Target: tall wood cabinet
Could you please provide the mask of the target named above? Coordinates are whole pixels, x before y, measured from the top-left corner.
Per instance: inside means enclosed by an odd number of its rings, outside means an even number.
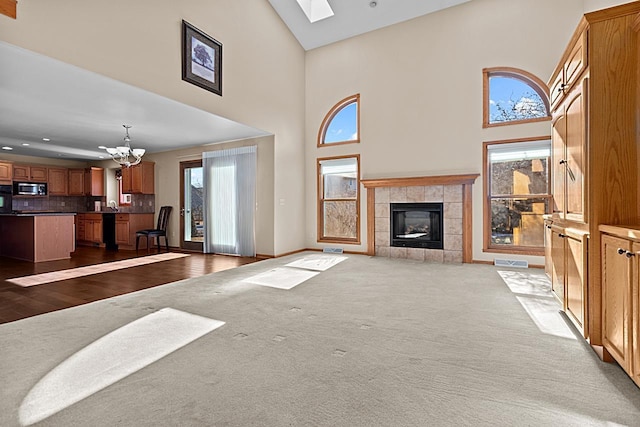
[[[586,294],[582,305],[585,309],[583,334],[598,351],[603,344],[602,316],[602,290],[600,224],[616,224],[635,223],[638,219],[638,143],[636,121],[640,91],[637,84],[639,69],[638,35],[634,26],[640,13],[640,1],[586,14],[581,20],[549,81],[552,111],[552,191],[554,199],[552,221],[559,230],[579,230],[589,243],[588,248],[575,242],[568,243],[585,257],[582,289]],[[577,318],[577,300],[568,294],[564,308]],[[562,262],[565,275],[572,275],[567,270],[567,257],[552,256],[551,263]],[[562,289],[577,296],[579,285],[571,286]]]

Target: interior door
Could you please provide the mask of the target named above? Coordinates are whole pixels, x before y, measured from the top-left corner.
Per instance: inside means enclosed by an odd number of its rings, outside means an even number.
[[[181,209],[180,208],[181,249],[203,252],[204,223],[203,210],[203,172],[201,159],[195,161],[186,161],[180,163],[180,174],[181,178],[180,191],[180,199]]]

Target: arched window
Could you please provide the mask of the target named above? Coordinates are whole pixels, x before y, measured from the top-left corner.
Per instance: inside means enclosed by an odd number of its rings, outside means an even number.
[[[483,69],[483,95],[484,99],[483,114],[483,128],[489,127],[538,121],[551,120],[547,85],[535,76],[523,70],[513,68],[501,67]]]
[[[359,135],[359,103],[360,95],[356,94],[348,97],[338,102],[328,113],[325,117],[320,128],[318,136],[318,146],[334,145],[360,142]]]

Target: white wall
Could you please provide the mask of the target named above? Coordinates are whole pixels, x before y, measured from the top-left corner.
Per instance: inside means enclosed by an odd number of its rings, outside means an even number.
[[[130,1],[122,0],[85,1],[75,0],[29,0],[18,3],[18,20],[0,15],[0,40],[61,60],[207,111],[272,133],[275,137],[273,192],[275,199],[284,201],[274,205],[275,239],[273,253],[278,254],[304,248],[304,189],[304,67],[305,53],[267,1],[209,0],[205,1],[143,0]],[[181,58],[180,47],[182,18],[223,43],[223,97],[218,96],[181,80]],[[171,173],[159,164],[156,174]],[[164,189],[158,186],[159,198],[165,200]]]
[[[316,157],[361,153],[361,177],[372,178],[468,173],[482,173],[482,142],[532,136],[550,136],[550,122],[482,129],[482,69],[486,67],[507,66],[527,70],[547,82],[583,12],[583,0],[475,0],[468,3],[308,52],[306,66],[306,164],[307,247],[322,247],[316,240]],[[361,93],[361,144],[316,148],[317,131],[324,116],[337,101],[356,93]],[[483,232],[482,177],[473,186],[473,259],[492,261],[495,254],[482,252]],[[363,189],[361,212],[362,245],[343,245],[346,250],[366,251],[366,193]],[[520,257],[508,255],[537,264],[543,264],[543,257]]]

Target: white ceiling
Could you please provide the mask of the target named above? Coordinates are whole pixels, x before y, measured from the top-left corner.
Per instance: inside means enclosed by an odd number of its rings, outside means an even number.
[[[327,0],[334,12],[334,16],[312,23],[307,18],[301,8],[295,0],[268,0],[305,50],[309,50],[361,34],[467,2],[472,0],[376,0],[376,7],[370,7],[371,0]]]
[[[11,151],[0,150],[0,157],[5,153],[52,158],[83,160],[100,160],[100,155],[109,158],[105,151],[97,148],[100,145],[114,147],[121,144],[125,134],[124,124],[130,124],[131,148],[143,148],[152,153],[266,135],[268,133],[209,113],[120,82],[0,41],[0,146],[13,147]],[[51,138],[45,143],[41,138]]]

